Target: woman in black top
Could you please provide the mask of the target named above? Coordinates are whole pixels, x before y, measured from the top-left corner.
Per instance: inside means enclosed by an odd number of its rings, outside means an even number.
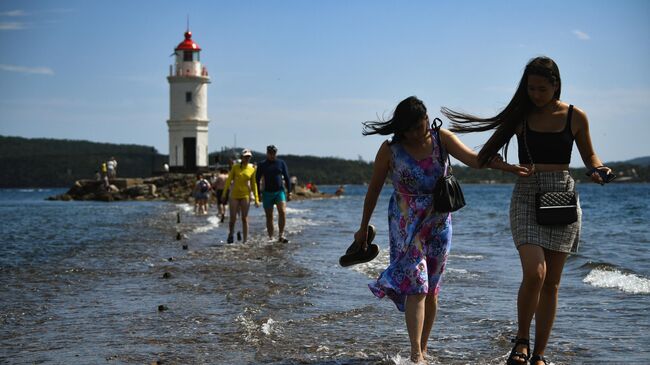
[[[441,112],[453,121],[451,131],[462,133],[491,130],[495,131],[479,153],[479,163],[484,164],[502,148],[507,149],[510,140],[516,133],[519,145],[519,163],[530,170],[529,176],[519,177],[513,192],[510,209],[511,231],[520,256],[523,274],[517,300],[518,329],[513,348],[507,361],[508,365],[526,364],[530,357],[530,365],[548,364],[544,353],[555,317],[560,279],[568,253],[577,253],[581,221],[581,211],[578,203],[578,221],[572,224],[548,226],[537,224],[535,217],[535,193],[540,189],[544,191],[569,191],[575,189],[575,184],[568,171],[574,139],[584,163],[589,169],[598,168],[591,175],[593,182],[603,183],[601,176],[610,176],[611,170],[604,166],[594,151],[591,141],[587,116],[583,111],[560,100],[561,82],[558,66],[548,57],[537,57],[528,62],[515,94],[509,104],[496,116],[489,118],[481,118],[451,110],[443,107]],[[535,346],[531,357],[529,343],[529,331],[533,315],[536,321]]]

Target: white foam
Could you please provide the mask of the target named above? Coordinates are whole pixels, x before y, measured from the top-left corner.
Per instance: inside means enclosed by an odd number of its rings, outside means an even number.
[[[629,273],[623,273],[618,270],[608,270],[600,268],[594,268],[582,281],[596,287],[605,288],[612,288],[620,290],[627,293],[636,294],[650,294],[650,279],[642,277]]]
[[[261,330],[265,335],[269,335],[274,332],[277,332],[278,330],[277,326],[277,322],[271,318],[269,318],[266,322],[261,325]]]
[[[472,260],[480,260],[484,259],[484,256],[480,255],[469,255],[455,254],[451,254],[450,257],[454,258],[458,258]]]
[[[403,357],[399,354],[395,354],[397,355],[389,356],[388,360],[392,362],[392,364],[399,365],[413,365],[414,363],[407,357]]]
[[[390,260],[390,254],[388,250],[380,248],[380,252],[376,258],[369,262],[353,266],[352,269],[365,275],[370,278],[375,279],[379,273],[383,271],[389,264]]]
[[[319,224],[318,223],[310,219],[300,218],[296,218],[292,217],[287,219],[287,227],[290,227],[294,229],[301,229],[302,227],[309,226],[316,226]]]
[[[292,208],[287,206],[286,209],[286,213],[289,214],[293,215],[294,214],[303,214],[308,213],[312,210],[308,209],[300,209]]]
[[[216,228],[219,227],[220,219],[213,215],[212,216],[208,216],[207,221],[208,224],[196,228],[191,232],[196,233],[202,233],[207,232]]]
[[[193,212],[194,210],[194,208],[189,204],[186,203],[182,204],[176,204],[176,207],[185,212]]]

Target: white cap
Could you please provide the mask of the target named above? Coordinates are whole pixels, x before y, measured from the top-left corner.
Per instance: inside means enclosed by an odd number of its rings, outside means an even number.
[[[252,150],[247,149],[243,149],[242,154],[243,157],[249,156],[250,157],[253,155],[251,151]]]

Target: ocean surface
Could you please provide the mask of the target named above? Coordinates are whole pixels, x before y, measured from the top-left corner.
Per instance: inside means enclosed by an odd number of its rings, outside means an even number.
[[[64,202],[43,200],[64,190],[0,190],[0,364],[150,364],[155,361],[172,364],[408,364],[409,344],[403,317],[389,300],[377,300],[366,286],[388,264],[386,208],[392,188],[385,187],[372,219],[379,232],[375,241],[383,250],[374,262],[350,268],[339,267],[338,258],[350,243],[359,223],[365,191],[364,186],[347,186],[344,197],[290,202],[288,210],[288,244],[272,242],[266,236],[262,209],[251,208],[249,243],[225,244],[227,225],[219,222],[212,207],[210,216],[195,216],[190,205],[161,202]],[[650,184],[618,184],[578,186],[584,212],[581,251],[567,261],[561,286],[558,313],[546,355],[556,364],[650,364]],[[454,234],[451,253],[440,293],[439,310],[429,346],[430,364],[504,364],[516,326],[516,297],[522,269],[509,232],[508,209],[512,185],[463,185],[468,206],[453,215]],[[332,193],[336,187],[328,186],[321,189]]]

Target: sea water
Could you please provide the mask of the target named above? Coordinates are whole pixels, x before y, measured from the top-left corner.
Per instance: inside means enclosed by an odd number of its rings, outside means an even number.
[[[64,191],[55,189],[0,189],[0,364],[147,364],[155,361],[170,364],[408,364],[409,344],[403,317],[390,300],[377,300],[366,287],[388,263],[387,207],[392,188],[385,186],[372,218],[381,252],[373,262],[348,268],[338,266],[338,257],[344,252],[358,228],[366,187],[348,185],[342,198],[290,201],[287,210],[287,245],[272,241],[266,236],[263,210],[251,207],[249,241],[226,244],[227,222],[221,224],[212,206],[210,216],[195,216],[190,205],[161,202],[64,202],[43,200]],[[567,260],[561,284],[557,316],[546,354],[556,364],[645,364],[650,358],[650,238],[650,184],[612,184],[604,186],[582,184],[578,186],[583,209],[583,227],[580,252]],[[430,364],[503,364],[511,347],[509,340],[516,332],[516,296],[522,273],[510,233],[508,209],[512,185],[463,185],[468,206],[453,214],[454,233],[452,247],[439,298],[439,309],[429,346]],[[336,187],[322,187],[324,191],[333,192]]]

